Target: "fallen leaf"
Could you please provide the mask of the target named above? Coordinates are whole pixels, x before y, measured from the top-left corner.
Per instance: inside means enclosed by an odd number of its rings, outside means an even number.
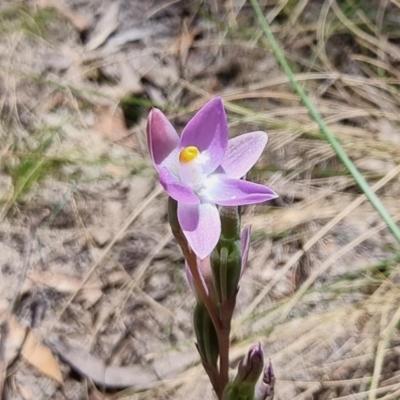
[[[110,141],[115,142],[119,141],[129,135],[129,132],[126,126],[125,121],[124,115],[120,107],[107,107],[99,106],[96,110],[97,120],[92,129],[98,133],[105,139]]]
[[[32,391],[28,386],[24,385],[17,385],[17,389],[19,393],[24,400],[33,400],[33,396]]]
[[[142,365],[124,366],[108,366],[99,358],[89,353],[79,346],[71,341],[67,342],[62,341],[56,338],[50,338],[45,341],[57,353],[61,359],[69,365],[76,371],[89,378],[95,383],[109,388],[121,388],[128,387],[145,388],[158,380],[157,374],[148,367]]]
[[[32,330],[27,331],[27,329],[20,325],[15,316],[12,316],[8,323],[8,333],[6,343],[6,359],[8,364],[15,358],[18,353],[31,365],[43,374],[56,381],[61,384],[63,384],[63,380],[60,368],[58,363],[48,346],[41,343]]]
[[[70,293],[76,291],[80,286],[80,279],[68,275],[60,274],[56,274],[49,272],[41,271],[43,272],[30,272],[27,277],[32,281],[36,283],[50,287],[60,292],[65,293]],[[102,284],[100,280],[91,280],[85,284],[84,289],[97,289],[102,287]]]
[[[48,112],[56,108],[57,107],[62,106],[69,103],[68,97],[63,93],[59,92],[56,93],[51,95],[50,94],[49,98],[44,101],[37,107],[37,113],[40,115]]]
[[[141,81],[141,77],[131,66],[127,61],[125,56],[119,55],[117,58],[119,66],[121,76],[120,85],[125,91],[124,96],[130,94],[128,95],[133,95],[142,94],[144,91],[144,87]]]
[[[96,27],[92,36],[86,45],[87,50],[94,50],[101,46],[108,38],[118,27],[118,18],[120,5],[118,1],[114,2],[108,7],[103,15],[98,22]]]
[[[123,112],[120,107],[114,107],[100,106],[96,109],[97,121],[91,129],[107,140],[113,142],[118,142],[131,149],[136,149],[137,145],[130,132],[126,126],[125,119]]]
[[[356,167],[362,170],[374,172],[381,174],[385,174],[387,173],[395,167],[394,163],[381,160],[373,158],[369,158],[365,157],[360,159],[355,162]]]
[[[181,64],[181,65],[185,65],[186,63],[189,51],[192,46],[195,39],[198,34],[202,32],[200,28],[196,28],[189,30],[189,28],[186,21],[184,21],[183,30],[182,34],[179,37],[173,47],[175,53],[178,54]]]
[[[157,24],[159,25],[155,24],[150,26],[141,26],[133,27],[119,34],[117,34],[108,40],[105,47],[118,47],[130,42],[134,42],[140,40],[153,36],[160,33],[167,33],[167,28],[163,25]]]
[[[95,304],[99,301],[103,294],[102,290],[100,289],[93,288],[91,289],[86,289],[78,296],[78,300],[83,300],[85,303],[85,307],[86,309],[93,306]]]
[[[39,7],[46,8],[52,8],[59,12],[62,16],[68,20],[78,31],[82,32],[87,30],[90,26],[90,20],[85,16],[71,9],[61,0],[37,0],[36,3]]]
[[[131,173],[125,168],[121,167],[114,164],[109,163],[104,166],[104,172],[114,178],[119,179],[126,177],[128,173]],[[90,232],[97,245],[101,247],[105,245],[110,239],[111,235],[111,234],[107,229],[107,233],[103,232],[101,232],[99,236],[97,233],[93,234],[93,232]]]
[[[93,226],[88,229],[88,233],[90,234],[92,238],[99,247],[104,247],[111,240],[113,235],[109,228],[107,227]],[[105,168],[106,172],[107,170],[107,165]]]
[[[50,272],[46,272],[32,272],[28,274],[29,281],[48,287],[50,287],[62,293],[74,293],[79,290],[81,283],[80,279],[70,276],[62,274],[55,274]],[[95,304],[101,297],[103,293],[102,291],[103,283],[98,279],[90,279],[80,291],[77,299],[86,303],[84,307],[89,307]]]
[[[376,122],[378,134],[378,139],[387,142],[397,145],[400,143],[400,131],[397,126],[397,124],[391,122],[391,121],[385,119],[381,119]]]

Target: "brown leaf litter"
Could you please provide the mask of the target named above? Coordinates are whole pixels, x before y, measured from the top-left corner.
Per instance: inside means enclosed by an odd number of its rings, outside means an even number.
[[[399,248],[323,138],[272,56],[254,21],[254,13],[247,2],[131,0],[47,1],[23,3],[4,0],[0,7],[0,65],[1,149],[2,162],[0,205],[0,298],[8,303],[0,338],[0,374],[3,393],[13,399],[120,399],[213,399],[213,394],[200,365],[193,341],[191,316],[194,300],[187,287],[180,254],[166,223],[166,201],[150,164],[145,135],[146,116],[151,106],[161,106],[179,132],[194,111],[216,94],[224,97],[232,135],[255,130],[268,130],[270,140],[265,153],[249,175],[249,179],[272,186],[281,196],[275,203],[243,208],[243,223],[253,225],[251,261],[241,284],[233,335],[232,368],[253,341],[260,339],[277,372],[276,399],[388,399],[399,397],[398,336],[398,264],[387,259]],[[300,81],[343,146],[394,217],[399,216],[399,102],[397,94],[398,33],[391,27],[400,17],[396,2],[359,2],[357,10],[347,1],[345,14],[340,2],[307,0],[300,2],[259,2]],[[18,173],[33,171],[31,188],[15,202],[11,201]],[[29,241],[32,249],[29,261],[24,257],[30,222],[45,210],[46,215]],[[34,167],[44,160],[48,167],[36,181]],[[1,354],[7,345],[14,358],[10,365]],[[2,12],[14,6],[12,16]]]

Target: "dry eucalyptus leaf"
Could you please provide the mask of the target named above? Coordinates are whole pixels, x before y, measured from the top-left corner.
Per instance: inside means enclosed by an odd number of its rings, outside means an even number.
[[[130,42],[134,42],[140,40],[162,33],[166,33],[168,29],[164,26],[159,24],[155,24],[150,26],[143,26],[133,27],[125,31],[115,35],[107,41],[106,47],[118,47]]]
[[[12,361],[19,352],[25,360],[43,374],[56,381],[61,384],[63,384],[63,380],[59,364],[48,347],[40,342],[40,341],[32,331],[27,332],[25,328],[19,324],[15,316],[12,316],[9,321],[9,329],[6,344],[6,359],[8,363]]]
[[[62,341],[56,338],[51,338],[46,341],[53,350],[58,354],[61,359],[76,371],[92,380],[96,384],[104,386],[108,388],[122,388],[126,387],[145,388],[159,380],[157,376],[149,367],[145,367],[141,365],[125,366],[108,366],[99,358],[89,353],[81,347],[71,341],[67,342]]]
[[[118,60],[120,72],[121,76],[120,85],[125,91],[124,95],[129,94],[142,94],[144,91],[144,87],[141,81],[141,77],[132,67],[127,61],[125,57],[121,55],[117,58]]]
[[[80,279],[70,276],[62,274],[56,274],[49,272],[41,271],[43,272],[32,272],[28,274],[28,278],[32,281],[39,284],[52,288],[62,293],[70,293],[74,292],[79,289],[81,283]],[[102,287],[102,284],[100,280],[91,280],[85,284],[83,289],[98,289]]]
[[[197,35],[201,34],[201,29],[199,28],[190,29],[185,22],[183,31],[173,46],[174,53],[178,55],[182,66],[186,64],[186,63],[190,48],[191,48]]]
[[[78,300],[83,300],[85,303],[85,307],[86,309],[93,306],[95,304],[100,300],[103,294],[102,290],[98,288],[90,288],[88,289],[84,289],[82,293],[78,296]]]
[[[28,387],[30,386],[24,385],[17,385],[17,389],[19,393],[24,400],[33,400],[34,398],[31,388]]]
[[[385,174],[387,173],[395,167],[393,163],[370,157],[366,157],[360,159],[355,162],[356,167],[362,170],[363,170]]]
[[[127,129],[123,112],[120,107],[97,107],[96,112],[97,120],[92,129],[97,133],[104,139],[108,140],[112,142],[116,142],[124,139],[128,140],[129,139],[130,145],[129,147],[133,146],[136,147],[132,140],[129,136],[129,130]]]
[[[64,274],[56,274],[49,272],[32,272],[28,275],[29,281],[48,287],[50,287],[62,293],[74,293],[80,290],[77,300],[85,302],[85,309],[97,303],[102,296],[103,292],[102,291],[103,283],[98,279],[92,279],[87,282],[81,290],[80,288],[81,280]]]
[[[94,32],[92,36],[86,46],[87,50],[94,50],[101,46],[108,38],[118,27],[118,18],[120,5],[117,1],[110,4],[110,5],[106,10],[102,17],[98,22]]]

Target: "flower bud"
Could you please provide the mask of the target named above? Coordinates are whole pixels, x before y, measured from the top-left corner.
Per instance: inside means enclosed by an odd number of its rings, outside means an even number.
[[[221,221],[224,233],[221,237],[216,247],[211,255],[211,261],[214,283],[214,287],[220,303],[230,300],[234,300],[239,287],[239,281],[246,267],[249,250],[250,240],[250,227],[245,227],[239,236],[237,229],[239,228],[238,222],[240,219],[236,209],[232,207],[223,207],[221,210]]]
[[[274,391],[275,377],[274,371],[271,361],[265,368],[262,379],[257,385],[254,400],[273,400],[274,395]]]
[[[221,303],[235,296],[237,292],[239,280],[241,275],[242,263],[241,243],[240,232],[240,216],[237,207],[221,207],[220,213],[221,219],[221,236],[217,245],[211,255],[211,261],[215,290],[217,294],[219,302]]]
[[[234,380],[235,382],[240,383],[244,383],[251,384],[255,385],[262,372],[264,364],[264,355],[263,350],[259,342],[258,344],[251,347],[245,356],[240,362],[238,368],[238,372]]]
[[[263,360],[264,354],[260,343],[251,347],[243,359],[240,361],[237,374],[233,381],[228,384],[225,389],[223,395],[223,400],[254,400],[255,387],[258,379],[263,369]]]
[[[240,216],[239,207],[230,207],[224,206],[220,208],[221,228],[221,237],[230,240],[240,240],[240,226],[241,220]]]

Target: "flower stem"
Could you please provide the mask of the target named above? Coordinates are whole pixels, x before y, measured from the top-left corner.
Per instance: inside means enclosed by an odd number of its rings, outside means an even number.
[[[216,331],[219,350],[219,372],[218,376],[212,376],[212,372],[205,368],[208,375],[219,400],[221,400],[225,387],[229,382],[229,372],[230,318],[227,320],[222,316],[210,297],[207,292],[199,271],[196,254],[191,250],[178,222],[176,211],[177,203],[169,197],[169,220],[172,232],[182,251],[187,263],[193,278],[193,282],[200,297],[200,299],[206,307]]]
[[[197,262],[196,255],[186,247],[186,251],[182,248],[183,253],[193,277],[194,283],[199,292],[201,299],[204,303],[210,316],[216,330],[218,340],[219,352],[219,370],[219,380],[218,384],[213,384],[214,389],[219,399],[222,399],[222,394],[226,385],[228,384],[229,378],[229,330],[227,335],[225,330],[223,328],[221,319],[216,308],[207,294],[205,289],[197,267]]]
[[[194,285],[198,291],[201,300],[205,305],[216,330],[218,340],[220,364],[219,378],[217,380],[210,376],[210,380],[217,395],[219,400],[222,398],[222,394],[225,387],[229,380],[228,371],[229,373],[229,330],[228,333],[228,341],[222,325],[222,321],[215,306],[208,295],[204,286],[203,280],[201,279],[197,265],[197,259],[195,255],[188,245],[185,237],[180,229],[175,229],[171,224],[172,231],[175,238],[179,244],[193,277]]]
[[[219,349],[220,362],[219,363],[220,368],[219,375],[220,379],[219,383],[221,392],[218,394],[218,398],[221,399],[224,390],[226,386],[229,382],[229,347],[230,343],[229,339],[230,335],[230,330],[223,327],[221,330],[217,330]]]

